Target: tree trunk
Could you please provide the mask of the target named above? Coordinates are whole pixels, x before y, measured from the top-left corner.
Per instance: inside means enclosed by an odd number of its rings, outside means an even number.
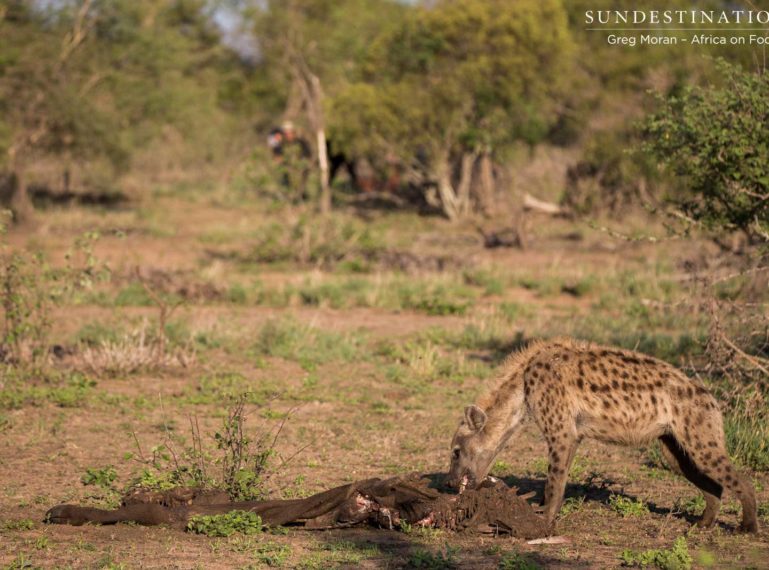
[[[477,156],[477,153],[463,153],[460,168],[460,179],[457,189],[458,201],[458,205],[460,209],[460,215],[463,217],[470,214],[472,209],[470,189],[472,185],[473,171]]]
[[[478,153],[463,153],[460,168],[460,178],[456,189],[452,182],[451,164],[447,155],[439,159],[436,171],[436,177],[441,204],[444,213],[450,220],[455,221],[469,215],[471,211],[470,189],[472,184],[473,169]]]
[[[13,215],[14,222],[18,224],[26,224],[32,221],[34,217],[34,208],[28,193],[28,189],[25,177],[21,168],[16,170],[12,170],[8,182],[10,187],[9,192],[10,199],[8,204]]]
[[[480,155],[479,174],[479,181],[477,197],[478,206],[484,216],[488,217],[492,216],[495,191],[495,184],[493,172],[493,166],[490,154],[487,150]]]
[[[329,181],[329,168],[326,137],[324,129],[322,127],[317,130],[318,159],[320,174],[320,198],[319,209],[322,214],[328,214],[331,210],[332,206],[331,193]]]
[[[440,159],[439,160],[436,170],[437,187],[443,212],[449,220],[453,221],[459,218],[458,199],[451,181],[451,168],[447,157]]]

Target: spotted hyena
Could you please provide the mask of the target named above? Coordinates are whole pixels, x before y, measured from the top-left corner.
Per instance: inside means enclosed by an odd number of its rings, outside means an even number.
[[[632,445],[646,443],[658,438],[667,463],[700,489],[706,499],[706,508],[698,525],[711,526],[718,514],[723,488],[733,492],[742,504],[742,530],[757,532],[756,503],[754,491],[749,481],[734,468],[726,452],[721,413],[715,400],[699,379],[688,377],[669,364],[639,353],[564,339],[536,343],[510,356],[504,365],[499,385],[474,405],[468,406],[453,439],[449,483],[454,486],[475,485],[486,477],[493,460],[515,432],[527,412],[535,419],[548,444],[550,461],[544,499],[547,522],[552,524],[561,507],[568,473],[579,443],[585,436],[605,442]]]

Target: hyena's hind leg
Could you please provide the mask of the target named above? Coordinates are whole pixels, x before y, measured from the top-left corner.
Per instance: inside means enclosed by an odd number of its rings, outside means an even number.
[[[698,527],[708,527],[712,526],[720,510],[723,487],[718,483],[706,475],[699,469],[672,435],[666,434],[659,438],[662,454],[669,467],[674,471],[683,476],[701,490],[705,499],[706,505],[703,515],[697,523]]]
[[[742,506],[742,519],[740,531],[758,533],[757,506],[754,489],[750,481],[735,468],[729,458],[726,449],[721,415],[715,406],[707,413],[686,417],[674,427],[674,436],[698,470],[727,490],[735,494]]]

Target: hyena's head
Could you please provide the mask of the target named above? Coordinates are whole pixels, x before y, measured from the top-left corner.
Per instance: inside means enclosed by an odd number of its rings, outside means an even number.
[[[451,461],[447,485],[453,488],[462,490],[465,486],[473,488],[483,481],[488,473],[494,455],[492,446],[488,445],[484,430],[487,420],[486,414],[479,406],[471,405],[465,408],[464,415],[453,438],[451,446]]]

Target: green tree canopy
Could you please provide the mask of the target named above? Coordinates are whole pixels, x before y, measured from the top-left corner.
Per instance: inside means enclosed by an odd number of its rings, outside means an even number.
[[[445,213],[451,217],[458,217],[468,212],[469,201],[465,191],[468,182],[467,173],[460,173],[459,189],[451,182],[455,160],[482,153],[495,154],[516,141],[534,143],[542,139],[556,118],[560,97],[567,81],[572,47],[565,12],[559,0],[509,2],[504,0],[441,0],[428,7],[415,8],[408,13],[402,25],[378,38],[364,67],[362,82],[352,82],[332,100],[332,131],[346,149],[364,149],[372,154],[395,153],[407,162],[419,157],[437,183]],[[467,168],[473,168],[473,159],[463,162]]]
[[[0,46],[0,146],[3,152],[2,165],[15,181],[12,200],[17,215],[29,214],[30,208],[26,193],[26,175],[31,164],[43,157],[60,157],[64,162],[107,161],[117,173],[127,166],[133,152],[147,145],[171,124],[185,136],[198,135],[210,125],[218,104],[218,79],[225,76],[216,69],[233,58],[225,49],[204,0],[80,0],[37,5],[19,0],[6,0],[0,3],[0,34],[5,39]]]

